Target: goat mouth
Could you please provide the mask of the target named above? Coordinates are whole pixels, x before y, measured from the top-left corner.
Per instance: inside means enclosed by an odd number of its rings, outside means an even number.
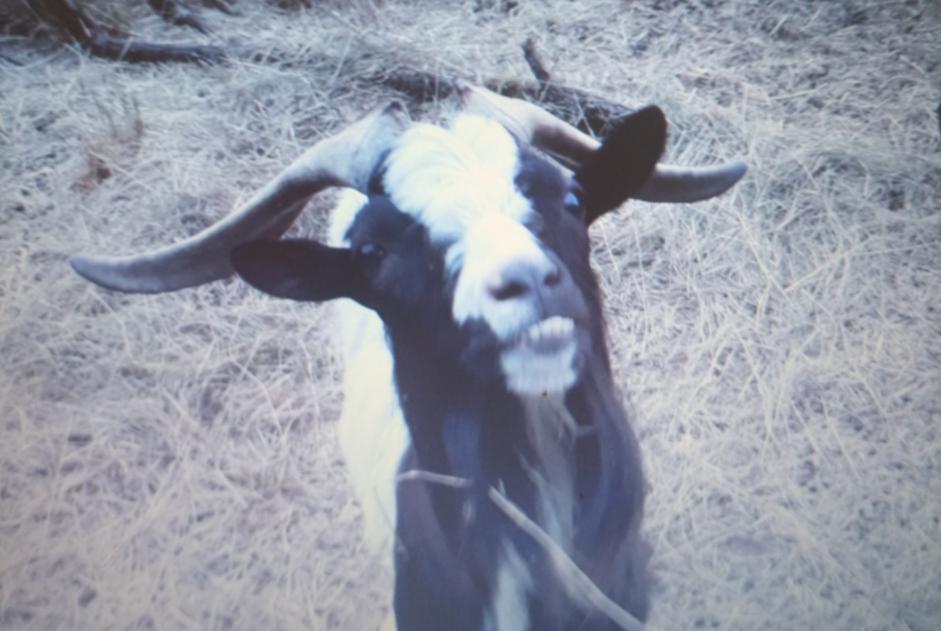
[[[579,370],[578,354],[579,342],[579,332],[574,319],[561,316],[551,316],[527,327],[511,338],[500,357],[500,363],[509,390],[513,393],[524,396],[534,396],[563,393],[577,381]]]
[[[515,350],[522,350],[539,355],[552,355],[560,352],[574,341],[575,333],[575,323],[573,319],[561,316],[551,316],[525,329],[513,338],[508,347]]]

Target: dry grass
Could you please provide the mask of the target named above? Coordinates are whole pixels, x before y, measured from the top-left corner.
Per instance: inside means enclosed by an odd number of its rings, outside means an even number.
[[[651,628],[935,630],[941,626],[941,243],[941,143],[935,111],[941,98],[941,8],[931,0],[890,3],[717,1],[521,2],[507,15],[504,2],[412,3],[330,2],[284,10],[242,0],[240,17],[206,13],[216,41],[236,40],[288,54],[280,65],[133,66],[90,59],[77,51],[0,39],[0,512],[0,629],[371,629],[381,620],[388,580],[357,544],[358,514],[338,454],[334,426],[342,396],[322,310],[267,299],[232,281],[162,296],[118,296],[83,283],[64,263],[69,253],[130,252],[188,235],[234,207],[311,142],[390,96],[361,77],[403,62],[468,79],[528,76],[518,45],[533,35],[557,79],[631,105],[659,102],[672,122],[670,161],[703,164],[745,155],[752,169],[735,191],[709,203],[668,208],[637,204],[595,226],[597,269],[608,298],[610,334],[618,381],[635,408],[650,487],[647,522],[658,578]],[[198,40],[133,4],[110,15],[150,38]],[[311,211],[298,230],[317,234],[323,222]],[[451,105],[444,102],[421,114],[438,119]]]

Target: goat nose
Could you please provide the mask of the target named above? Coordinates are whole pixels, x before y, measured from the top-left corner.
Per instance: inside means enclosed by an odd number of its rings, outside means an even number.
[[[561,271],[557,265],[551,263],[541,264],[520,261],[509,264],[494,272],[486,282],[486,290],[491,297],[498,301],[510,300],[524,295],[533,291],[539,291],[544,287],[551,288],[556,286],[560,283],[562,276]]]

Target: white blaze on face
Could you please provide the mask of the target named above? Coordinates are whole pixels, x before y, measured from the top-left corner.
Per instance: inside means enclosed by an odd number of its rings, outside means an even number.
[[[415,124],[405,132],[388,159],[384,180],[385,187],[396,207],[413,216],[428,228],[432,241],[441,246],[457,242],[482,213],[499,213],[520,222],[532,212],[529,202],[516,188],[514,181],[518,171],[518,148],[510,134],[500,125],[489,119],[467,115],[456,118],[449,130],[425,124]]]
[[[573,385],[577,376],[574,366],[576,347],[573,321],[562,317],[542,318],[540,302],[531,295],[515,299],[497,299],[489,290],[510,267],[529,266],[535,274],[550,273],[554,265],[535,236],[524,224],[534,213],[527,198],[521,194],[514,183],[519,170],[519,149],[510,134],[500,125],[488,119],[466,115],[457,118],[449,131],[429,125],[416,125],[409,129],[389,158],[384,181],[393,203],[401,210],[413,216],[427,227],[432,241],[446,249],[447,268],[456,281],[452,314],[459,325],[474,319],[485,322],[504,346],[500,363],[510,390],[521,395],[561,392]]]
[[[490,294],[490,288],[503,280],[504,270],[513,265],[528,266],[545,275],[554,267],[529,230],[513,219],[499,213],[483,213],[466,231],[462,238],[447,250],[447,267],[457,278],[453,300],[453,315],[456,322],[463,323],[472,319],[482,319],[488,324],[495,335],[502,340],[508,340],[538,319],[538,304],[530,300],[497,300]]]

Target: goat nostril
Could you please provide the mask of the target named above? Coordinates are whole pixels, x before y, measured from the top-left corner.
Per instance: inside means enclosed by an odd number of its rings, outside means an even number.
[[[564,278],[564,272],[560,266],[553,264],[546,265],[529,262],[517,262],[503,267],[498,271],[489,276],[485,284],[485,290],[490,297],[498,302],[507,301],[525,296],[531,292],[538,294],[547,289],[554,291],[557,286],[561,284]]]
[[[561,282],[562,276],[561,271],[557,266],[553,266],[551,270],[547,273],[544,279],[544,284],[548,287],[553,287],[557,285]]]
[[[488,291],[492,297],[498,301],[510,300],[526,293],[526,287],[522,282],[512,281],[494,283],[488,286]]]

